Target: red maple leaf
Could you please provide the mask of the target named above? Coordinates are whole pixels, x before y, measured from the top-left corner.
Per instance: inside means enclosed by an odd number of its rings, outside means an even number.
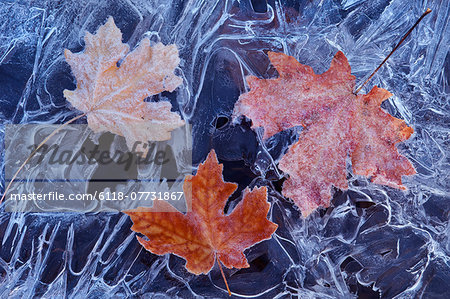
[[[227,199],[237,189],[237,184],[223,181],[222,172],[223,165],[219,165],[215,152],[211,151],[204,163],[200,165],[195,176],[187,176],[183,187],[186,200],[192,205],[192,210],[184,214],[177,211],[166,202],[155,201],[155,205],[151,208],[140,207],[136,209],[125,211],[131,218],[134,224],[132,230],[144,234],[148,240],[138,236],[139,242],[150,252],[160,255],[173,253],[187,260],[186,269],[190,272],[196,274],[208,273],[212,268],[217,258],[228,268],[242,268],[250,267],[242,251],[265,239],[269,239],[278,226],[267,219],[267,214],[271,205],[267,202],[267,187],[256,188],[251,191],[246,189],[242,200],[229,215],[224,215],[224,209]],[[158,212],[162,208],[168,212]]]
[[[412,175],[416,173],[408,159],[398,153],[395,144],[409,138],[414,131],[405,122],[386,113],[380,108],[380,104],[392,95],[386,90],[375,87],[366,95],[354,95],[355,77],[351,75],[351,69],[343,52],[338,52],[333,59],[329,70],[322,74],[315,74],[311,67],[301,64],[293,57],[280,53],[269,52],[269,59],[280,75],[278,79],[261,79],[251,76],[246,78],[251,90],[240,96],[234,111],[235,115],[243,114],[252,119],[253,127],[264,127],[264,137],[267,138],[283,130],[300,125],[304,128],[297,143],[290,147],[279,163],[279,168],[290,175],[283,185],[283,195],[292,199],[300,208],[305,217],[320,206],[327,208],[330,204],[332,186],[345,190],[348,186],[346,175],[346,157],[351,157],[353,173],[370,177],[373,182],[405,190],[401,180],[402,175]]]

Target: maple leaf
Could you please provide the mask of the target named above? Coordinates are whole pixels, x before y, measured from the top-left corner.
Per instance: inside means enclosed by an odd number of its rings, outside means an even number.
[[[392,95],[386,90],[375,87],[366,95],[356,95],[352,92],[355,85],[355,77],[351,75],[351,68],[343,52],[338,52],[333,59],[329,70],[322,74],[315,74],[311,67],[301,64],[293,57],[280,53],[269,52],[269,59],[279,73],[279,79],[259,79],[252,76],[246,77],[251,90],[241,96],[235,106],[234,115],[244,114],[252,119],[253,127],[264,126],[264,139],[284,130],[296,126],[304,126],[298,142],[291,146],[279,163],[279,168],[290,175],[284,184],[282,192],[284,196],[291,198],[300,208],[305,217],[320,206],[327,208],[330,204],[332,186],[345,190],[348,186],[346,175],[346,157],[350,156],[354,174],[370,177],[374,183],[382,184],[405,190],[401,180],[402,175],[412,175],[416,173],[409,160],[398,153],[395,144],[408,139],[414,131],[405,122],[386,113],[380,108],[380,104]]]
[[[166,46],[159,42],[151,48],[149,39],[143,39],[135,50],[129,53],[129,45],[122,43],[121,31],[116,26],[111,16],[105,25],[101,26],[94,35],[87,32],[85,36],[85,51],[81,53],[73,53],[66,49],[65,54],[66,60],[77,80],[77,88],[73,91],[64,89],[64,96],[77,109],[87,113],[89,127],[96,132],[108,131],[125,137],[130,150],[135,142],[161,141],[170,139],[170,132],[176,128],[182,126],[184,122],[177,113],[171,112],[171,103],[166,101],[154,102],[144,102],[144,98],[166,91],[173,91],[182,83],[182,79],[173,73],[179,62],[178,51],[175,45]]]
[[[219,164],[214,150],[212,150],[203,164],[199,165],[196,176],[187,176],[183,187],[186,200],[192,205],[192,210],[184,214],[177,211],[166,202],[155,201],[153,208],[142,207],[132,210],[125,211],[131,218],[133,222],[132,230],[144,234],[149,240],[137,236],[139,242],[152,253],[160,255],[173,253],[187,260],[186,269],[190,272],[196,274],[209,273],[217,259],[228,268],[244,268],[249,266],[243,251],[247,248],[263,240],[269,239],[278,226],[266,218],[271,204],[267,202],[267,187],[254,188],[251,192],[248,188],[244,190],[243,199],[228,216],[224,214],[224,209],[227,198],[237,189],[237,184],[223,181],[222,172],[223,166]],[[172,212],[158,212],[161,207]]]

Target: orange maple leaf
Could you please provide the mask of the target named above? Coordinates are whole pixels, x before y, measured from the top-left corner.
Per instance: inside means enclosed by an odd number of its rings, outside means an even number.
[[[166,91],[172,92],[182,83],[182,79],[173,73],[179,62],[178,51],[175,45],[164,46],[161,42],[151,47],[149,39],[145,38],[135,50],[129,53],[129,45],[122,43],[121,31],[116,26],[111,16],[105,25],[101,26],[94,35],[87,32],[85,36],[85,51],[81,53],[73,53],[66,49],[65,56],[77,80],[77,88],[73,91],[64,89],[64,96],[73,106],[87,114],[89,127],[96,132],[108,131],[125,137],[130,150],[135,142],[161,141],[170,139],[170,132],[176,128],[182,126],[184,122],[177,113],[171,112],[171,105],[169,101],[151,102],[143,102],[146,97]]]
[[[338,52],[333,59],[329,70],[322,74],[315,74],[311,67],[301,64],[293,57],[280,53],[269,52],[269,59],[280,75],[278,79],[259,79],[250,75],[247,79],[251,91],[241,95],[235,107],[234,115],[244,114],[252,119],[253,127],[264,126],[264,137],[267,138],[283,130],[300,125],[304,127],[298,142],[292,146],[279,162],[279,168],[290,175],[283,185],[283,195],[292,199],[300,208],[305,217],[320,206],[327,208],[330,204],[332,185],[344,190],[348,188],[346,173],[346,157],[351,156],[353,173],[371,177],[373,182],[405,190],[401,180],[402,175],[412,175],[416,173],[408,159],[398,153],[395,144],[409,138],[414,131],[405,122],[386,113],[380,108],[380,104],[392,95],[386,90],[375,87],[366,95],[356,95],[352,92],[355,85],[355,77],[351,75],[351,69],[343,52]]]
[[[237,189],[237,184],[223,181],[222,173],[223,165],[219,164],[214,150],[209,153],[204,163],[199,165],[196,176],[187,176],[183,187],[186,199],[192,205],[192,210],[184,214],[177,211],[166,202],[155,201],[153,208],[142,207],[132,210],[125,211],[131,218],[133,222],[132,230],[144,234],[148,239],[137,237],[139,242],[152,253],[160,255],[173,253],[187,260],[186,269],[190,272],[196,274],[208,273],[212,268],[217,258],[228,268],[242,268],[250,267],[242,251],[263,240],[269,239],[278,226],[266,218],[271,204],[267,202],[267,187],[256,188],[251,191],[246,188],[242,200],[229,215],[224,215],[224,209],[227,198]],[[162,208],[166,211],[171,208],[172,212],[158,212]]]

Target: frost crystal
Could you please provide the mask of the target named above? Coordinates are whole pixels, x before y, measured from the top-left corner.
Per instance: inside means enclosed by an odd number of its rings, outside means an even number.
[[[298,1],[284,0],[242,0],[174,1],[170,0],[96,1],[6,1],[0,2],[0,116],[2,123],[63,122],[74,115],[63,96],[63,89],[75,89],[73,78],[63,56],[65,47],[79,53],[84,47],[83,36],[86,31],[93,32],[112,15],[123,34],[123,40],[133,49],[145,35],[152,43],[177,44],[182,62],[176,72],[186,83],[173,94],[163,94],[152,100],[168,99],[181,110],[185,120],[193,125],[193,162],[197,164],[203,161],[213,146],[224,165],[224,180],[239,183],[239,188],[267,186],[272,208],[268,218],[280,226],[272,238],[244,251],[251,268],[225,271],[232,292],[246,298],[282,298],[292,296],[303,298],[351,298],[360,295],[389,298],[450,298],[449,233],[449,112],[450,26],[449,20],[450,1],[435,0],[425,1],[393,0]],[[370,82],[395,94],[382,105],[389,113],[414,127],[415,134],[399,148],[412,162],[418,173],[404,182],[410,191],[405,192],[369,183],[363,178],[348,177],[349,191],[335,191],[330,208],[314,212],[306,222],[279,192],[281,175],[276,166],[287,147],[298,139],[299,130],[295,128],[275,135],[264,142],[260,133],[252,131],[248,120],[216,126],[218,118],[230,117],[239,95],[248,91],[244,78],[248,75],[272,79],[278,76],[269,63],[266,51],[283,52],[312,67],[316,73],[324,73],[337,50],[345,53],[360,85],[428,6],[433,10]],[[218,267],[213,268],[209,274],[196,276],[186,272],[183,259],[168,255],[160,257],[145,251],[137,241],[128,216],[114,213],[82,214],[59,213],[39,214],[0,213],[0,297],[93,298],[129,297],[168,298],[228,297]],[[229,200],[229,212],[240,201],[237,194]]]

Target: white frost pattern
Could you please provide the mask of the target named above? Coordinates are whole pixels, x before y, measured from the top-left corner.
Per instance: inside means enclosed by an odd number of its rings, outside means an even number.
[[[184,87],[177,90],[176,97],[185,119],[193,123],[194,145],[204,159],[210,139],[217,143],[228,138],[227,132],[212,136],[211,117],[230,115],[234,105],[221,90],[238,90],[233,99],[246,90],[244,76],[251,74],[263,77],[275,77],[264,50],[283,51],[319,72],[326,71],[334,54],[339,50],[345,52],[357,81],[362,83],[427,7],[433,10],[367,86],[365,92],[374,84],[385,88],[395,95],[382,105],[392,115],[402,118],[415,129],[414,137],[398,147],[413,162],[419,174],[405,180],[410,191],[404,192],[372,184],[363,179],[351,176],[349,192],[336,191],[331,209],[316,212],[306,220],[278,193],[275,181],[282,177],[275,165],[286,145],[278,150],[283,134],[260,146],[252,169],[257,177],[249,185],[263,184],[269,186],[272,204],[271,219],[280,226],[274,238],[245,251],[252,267],[247,270],[225,270],[231,289],[239,298],[352,298],[361,293],[389,298],[449,298],[448,282],[450,278],[449,173],[450,108],[449,1],[370,0],[314,1],[269,0],[266,12],[254,13],[254,9],[267,1],[254,0],[162,1],[129,0],[123,1],[36,1],[25,0],[0,2],[0,118],[3,124],[39,122],[60,123],[74,115],[62,96],[62,89],[70,89],[73,81],[63,56],[63,48],[80,51],[85,30],[93,32],[112,14],[132,49],[146,35],[154,42],[174,43],[178,45],[182,61],[178,72],[185,82]],[[113,213],[81,214],[58,213],[40,214],[0,213],[0,298],[107,298],[114,297],[170,298],[227,297],[219,270],[215,267],[209,275],[193,276],[186,271],[182,260],[173,256],[158,257],[142,250],[130,229],[131,224],[127,216]],[[0,130],[3,139],[4,124]]]

